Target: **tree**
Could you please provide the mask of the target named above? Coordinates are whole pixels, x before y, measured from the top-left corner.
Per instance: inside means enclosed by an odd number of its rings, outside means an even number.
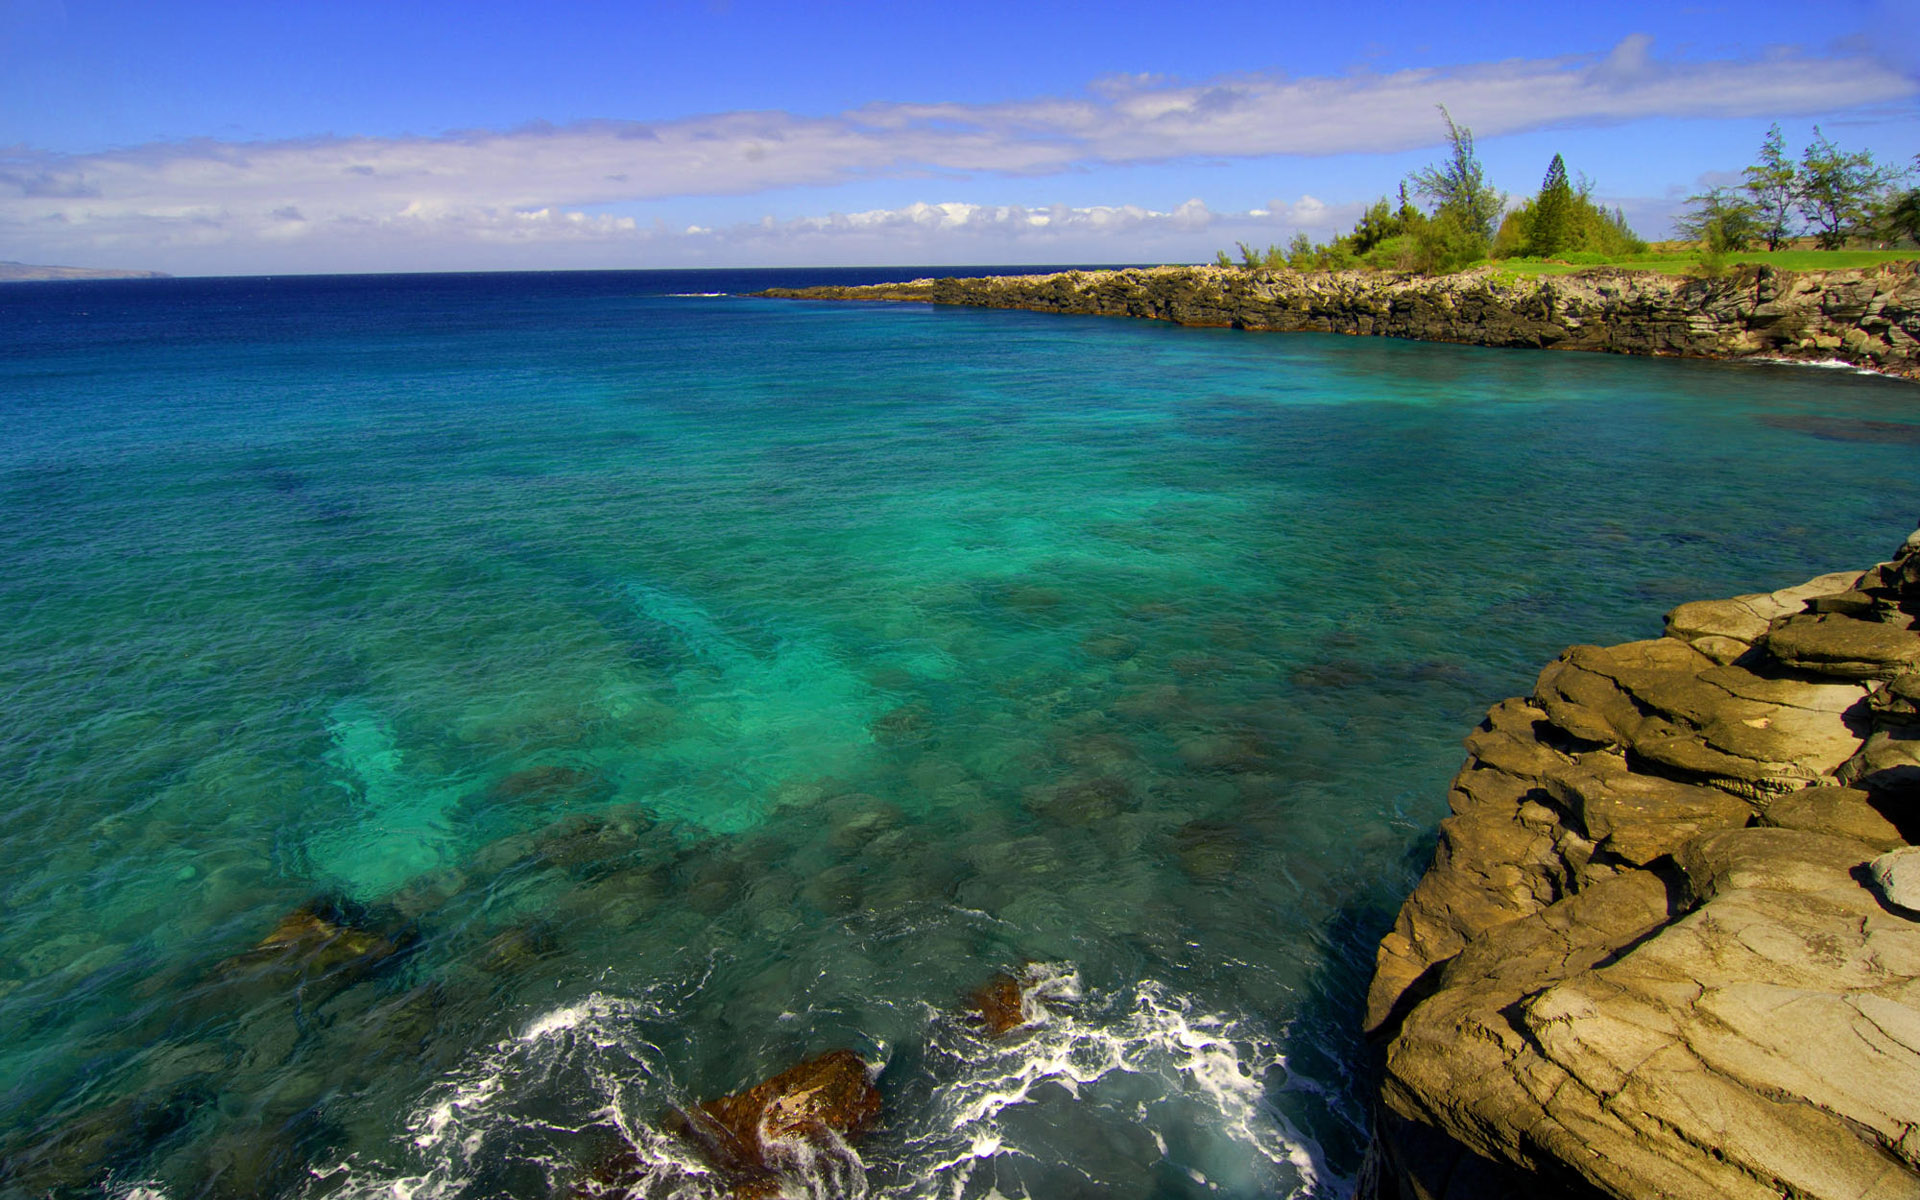
[[[1887,242],[1896,243],[1904,239],[1920,246],[1920,188],[1910,188],[1892,200],[1881,213],[1878,222],[1878,230]]]
[[[1797,206],[1801,215],[1814,227],[1822,249],[1841,249],[1848,237],[1871,222],[1874,199],[1900,176],[1900,172],[1875,165],[1870,151],[1843,152],[1815,126],[1815,139],[1803,152]]]
[[[1562,156],[1556,153],[1551,161],[1539,192],[1535,199],[1527,231],[1527,249],[1529,254],[1540,257],[1549,257],[1568,248],[1573,239],[1572,225],[1575,196],[1569,181]]]
[[[1436,222],[1445,217],[1453,228],[1447,240],[1452,243],[1461,237],[1479,242],[1480,250],[1466,261],[1483,254],[1494,232],[1495,222],[1504,206],[1504,197],[1485,183],[1483,168],[1475,154],[1471,130],[1455,123],[1443,104],[1440,110],[1446,125],[1450,153],[1446,162],[1415,172],[1411,179],[1415,192],[1433,204],[1432,214]]]
[[[1890,192],[1880,206],[1875,222],[1875,234],[1892,244],[1905,239],[1920,245],[1920,187],[1909,187],[1903,192]],[[1916,155],[1912,175],[1920,175],[1920,155]]]
[[[1688,209],[1674,221],[1675,230],[1683,239],[1700,242],[1710,256],[1749,249],[1755,237],[1765,236],[1757,206],[1729,189],[1716,187],[1687,199]]]
[[[1765,240],[1769,251],[1779,250],[1792,235],[1793,210],[1799,195],[1799,182],[1793,161],[1787,157],[1779,125],[1774,123],[1763,141],[1758,161],[1743,171],[1753,224],[1758,235]]]
[[[1568,259],[1571,255],[1586,256],[1588,261],[1614,260],[1645,252],[1646,245],[1627,224],[1618,208],[1610,212],[1593,201],[1593,184],[1582,175],[1570,181],[1563,157],[1556,154],[1550,164],[1539,192],[1503,219],[1492,243],[1491,257],[1525,256]]]

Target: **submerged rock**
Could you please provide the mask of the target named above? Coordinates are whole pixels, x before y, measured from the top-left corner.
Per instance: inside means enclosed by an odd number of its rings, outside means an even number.
[[[913,745],[927,740],[934,732],[933,714],[925,704],[911,703],[891,710],[873,719],[869,725],[869,731],[876,742],[883,745]]]
[[[1181,826],[1173,836],[1176,858],[1181,868],[1189,877],[1201,882],[1217,882],[1230,878],[1238,867],[1242,856],[1245,831],[1230,822],[1202,819],[1196,819]]]
[[[1575,647],[1543,671],[1531,699],[1503,701],[1467,742],[1470,758],[1455,780],[1434,861],[1379,948],[1366,1023],[1385,1048],[1382,1102],[1366,1196],[1446,1199],[1498,1194],[1738,1198],[1920,1196],[1920,848],[1906,847],[1920,797],[1910,678],[1920,643],[1920,541],[1910,539],[1894,562],[1768,594],[1682,606],[1669,615],[1666,638],[1612,647]]]
[[[323,981],[344,986],[372,970],[406,947],[405,934],[383,931],[369,911],[334,899],[321,898],[308,902],[286,915],[251,949],[223,960],[215,967],[215,977],[224,982],[274,990],[292,990]]]
[[[575,767],[546,765],[516,771],[501,778],[488,791],[489,798],[499,801],[534,803],[557,803],[562,802],[591,803],[606,799],[613,792],[613,784],[595,772]]]
[[[1071,779],[1054,785],[1029,789],[1024,799],[1025,808],[1050,821],[1067,826],[1086,826],[1110,819],[1133,802],[1133,787],[1123,778],[1101,775]]]

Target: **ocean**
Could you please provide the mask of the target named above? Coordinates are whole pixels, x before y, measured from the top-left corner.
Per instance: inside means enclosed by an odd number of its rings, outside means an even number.
[[[850,1048],[878,1069],[881,1117],[867,1136],[788,1164],[786,1194],[855,1197],[1338,1197],[1350,1191],[1368,1139],[1369,1050],[1356,1028],[1374,945],[1427,861],[1465,733],[1568,644],[1653,637],[1675,603],[1774,588],[1885,557],[1920,518],[1920,390],[1844,370],[1516,351],[994,311],[747,299],[751,289],[954,273],[950,271],[627,272],[54,282],[0,286],[0,1195],[389,1197],[726,1196],[741,1184],[680,1134],[682,1113],[828,1051]],[[967,1018],[968,998],[1000,974],[1026,981],[1034,1022],[995,1038]]]

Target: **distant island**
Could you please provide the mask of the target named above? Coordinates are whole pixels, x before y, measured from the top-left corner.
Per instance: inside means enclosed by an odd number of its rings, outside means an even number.
[[[171,278],[165,272],[124,269],[105,269],[29,264],[0,259],[0,282],[91,279],[142,278]]]

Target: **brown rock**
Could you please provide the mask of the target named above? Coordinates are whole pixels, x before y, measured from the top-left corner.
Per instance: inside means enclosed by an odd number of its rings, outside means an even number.
[[[1434,862],[1381,942],[1366,1023],[1388,1041],[1375,1165],[1402,1196],[1475,1196],[1472,1180],[1521,1194],[1757,1200],[1920,1195],[1920,927],[1863,886],[1869,861],[1903,836],[1897,821],[1905,771],[1920,772],[1902,690],[1854,682],[1882,639],[1856,614],[1884,611],[1886,568],[1740,600],[1740,610],[1774,623],[1749,655],[1713,654],[1703,640],[1752,632],[1724,608],[1677,609],[1668,646],[1576,647],[1541,674],[1534,706],[1507,701],[1469,741],[1470,760],[1455,781]],[[1839,632],[1788,635],[1791,675],[1769,664],[1774,638],[1828,625]],[[1817,644],[1845,681],[1808,680]],[[1835,786],[1851,778],[1879,781],[1875,793]]]
[[[1703,833],[1746,825],[1755,813],[1750,803],[1719,789],[1676,782],[1656,776],[1631,773],[1623,756],[1591,753],[1546,775],[1546,790],[1573,814],[1586,837],[1633,866],[1645,866],[1673,853]]]
[[[1877,850],[1888,850],[1907,844],[1898,827],[1871,804],[1869,793],[1855,789],[1826,786],[1811,788],[1777,800],[1767,807],[1760,819],[1764,825],[1832,835],[1857,841]]]
[[[1066,978],[1047,975],[1038,964],[1028,962],[1015,974],[999,973],[967,997],[963,1010],[967,1019],[978,1026],[988,1038],[998,1038],[1014,1030],[1042,1020],[1047,1014],[1046,999],[1071,999],[1072,991],[1061,990]]]
[[[869,1129],[879,1115],[882,1101],[867,1064],[854,1052],[843,1049],[806,1061],[745,1091],[700,1104],[694,1127],[725,1161],[765,1171],[777,1171],[792,1164],[793,1143],[831,1144],[835,1136],[852,1140]]]
[[[1022,1001],[1022,990],[1020,982],[1005,973],[996,975],[968,998],[967,1009],[978,1021],[982,1029],[989,1038],[997,1038],[1027,1023]]]
[[[1357,271],[1326,272],[1262,271],[1206,266],[929,280],[868,286],[770,290],[763,295],[802,298],[885,300],[1169,320],[1181,324],[1267,330],[1337,332],[1499,346],[1718,357],[1834,357],[1911,377],[1920,373],[1920,277],[1907,262],[1862,269],[1789,274],[1764,265],[1711,280],[1600,267],[1553,278],[1513,280],[1492,269],[1433,276]],[[1913,426],[1815,417],[1785,419],[1815,436],[1911,439]]]
[[[1920,667],[1920,633],[1890,624],[1833,614],[1787,620],[1766,637],[1766,650],[1789,667],[1849,679],[1890,679]]]
[[[1910,671],[1895,677],[1873,693],[1868,699],[1869,708],[1879,717],[1897,721],[1903,718],[1920,717],[1920,671]]]
[[[1910,807],[1915,797],[1920,797],[1920,725],[1879,729],[1870,735],[1856,756],[1835,773],[1840,782],[1875,792],[1905,797]]]

